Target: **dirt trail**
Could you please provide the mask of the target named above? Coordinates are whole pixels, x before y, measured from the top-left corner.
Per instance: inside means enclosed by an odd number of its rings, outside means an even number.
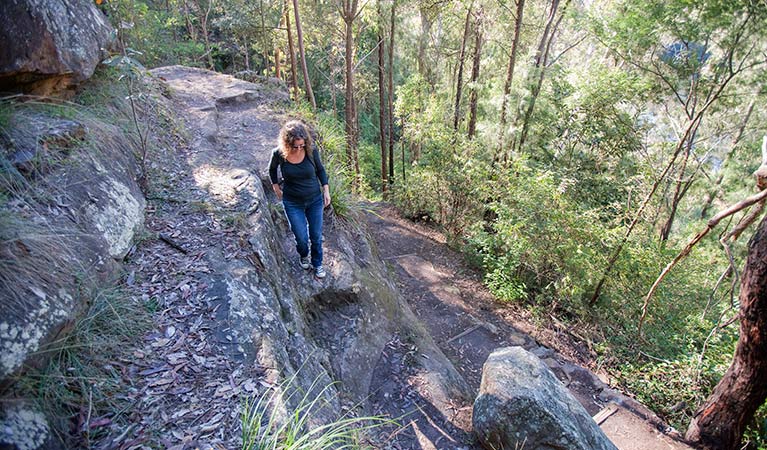
[[[462,256],[448,248],[442,235],[427,226],[402,218],[392,206],[381,204],[367,217],[382,255],[393,267],[403,294],[420,320],[426,325],[440,348],[450,359],[475,392],[479,389],[484,361],[494,349],[506,346],[521,346],[541,358],[564,383],[592,416],[610,399],[600,396],[604,388],[592,374],[581,367],[589,358],[587,350],[581,347],[567,334],[536,327],[527,313],[511,305],[500,305],[482,284],[478,273],[467,266]]]
[[[405,219],[388,204],[371,205],[373,213],[367,214],[367,220],[384,259],[388,261],[397,277],[397,283],[417,317],[425,324],[438,345],[476,393],[480,384],[483,364],[492,351],[502,346],[521,346],[539,357],[553,372],[592,416],[599,416],[597,421],[611,440],[622,450],[692,450],[677,440],[680,436],[664,424],[648,409],[602,382],[597,375],[585,368],[594,364],[594,358],[587,348],[561,326],[548,328],[535,324],[530,314],[516,306],[497,302],[482,283],[479,273],[468,266],[461,255],[449,249],[443,236],[427,225]]]

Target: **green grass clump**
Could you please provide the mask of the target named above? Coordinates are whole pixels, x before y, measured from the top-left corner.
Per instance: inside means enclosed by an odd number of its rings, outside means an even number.
[[[268,392],[264,393],[257,399],[245,399],[242,410],[242,450],[309,450],[342,449],[367,449],[371,447],[361,442],[361,438],[364,433],[393,422],[381,417],[351,417],[345,416],[326,424],[314,427],[309,426],[310,419],[327,406],[327,394],[333,385],[329,384],[317,392],[319,378],[315,380],[306,393],[295,387],[295,375]],[[286,410],[287,406],[298,401],[292,412]]]
[[[126,382],[121,373],[121,362],[132,357],[125,352],[151,326],[151,319],[145,307],[131,298],[122,288],[111,288],[91,293],[88,308],[64,337],[48,345],[40,354],[47,357],[49,362],[45,367],[29,369],[13,381],[13,392],[19,397],[31,399],[50,420],[54,429],[63,442],[86,448],[102,433],[107,433],[110,427],[91,426],[100,423],[117,423],[126,415],[132,403],[129,397],[125,395]]]

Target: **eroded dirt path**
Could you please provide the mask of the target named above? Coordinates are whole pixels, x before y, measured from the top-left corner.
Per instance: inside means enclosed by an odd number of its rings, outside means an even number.
[[[481,380],[482,367],[489,354],[497,348],[507,346],[521,346],[541,358],[571,391],[591,415],[599,411],[610,398],[601,395],[604,388],[589,371],[581,367],[591,362],[588,350],[579,345],[565,332],[537,327],[528,313],[512,305],[498,303],[481,282],[479,274],[468,266],[461,255],[448,248],[442,235],[426,225],[413,222],[401,217],[393,207],[382,204],[375,206],[375,213],[366,215],[382,255],[392,267],[403,294],[418,317],[428,328],[437,343],[476,393]]]

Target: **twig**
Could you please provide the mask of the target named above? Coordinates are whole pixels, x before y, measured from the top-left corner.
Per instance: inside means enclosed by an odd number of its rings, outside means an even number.
[[[455,336],[451,338],[446,341],[446,344],[448,344],[455,340],[459,339],[467,335],[476,330],[482,326],[481,324],[477,324],[467,329]]]
[[[183,253],[184,254],[188,254],[188,250],[186,249],[174,240],[168,235],[164,233],[159,233],[159,239],[167,244],[173,248]]]
[[[650,300],[662,281],[674,266],[688,255],[696,244],[701,240],[723,219],[767,198],[767,189],[764,190],[737,203],[720,212],[706,223],[706,227],[696,235],[674,259],[674,260],[667,265],[653,284],[645,299],[642,309],[642,313],[638,325],[638,333],[641,337],[642,331],[642,327],[647,314]]]

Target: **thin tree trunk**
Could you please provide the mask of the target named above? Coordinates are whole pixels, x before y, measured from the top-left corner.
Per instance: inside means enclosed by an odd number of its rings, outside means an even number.
[[[347,157],[349,165],[354,171],[354,183],[355,189],[359,184],[359,165],[357,153],[356,117],[356,108],[354,86],[354,54],[355,52],[353,30],[353,25],[357,15],[358,0],[344,0],[343,5],[342,15],[345,25],[345,72],[346,84],[345,107],[345,129],[347,144]]]
[[[633,219],[620,242],[608,261],[607,265],[600,280],[597,285],[588,306],[593,306],[599,298],[603,287],[609,274],[612,270],[618,258],[635,227],[638,223],[647,205],[670,170],[684,147],[687,138],[690,134],[698,121],[701,119],[702,111],[693,120],[686,128],[684,134],[678,143],[670,160],[640,205]]]
[[[279,79],[283,78],[282,77],[281,66],[280,58],[281,60],[281,52],[279,47],[275,47],[275,77]]]
[[[285,16],[287,32],[288,43],[290,56],[291,72],[291,81],[294,94],[294,101],[297,101],[299,97],[297,77],[297,67],[295,58],[295,54],[290,23],[290,13],[289,8],[286,1],[286,7]]]
[[[509,157],[503,150],[506,131],[508,102],[512,83],[517,51],[518,51],[521,26],[523,18],[523,13],[525,0],[517,0],[516,19],[513,40],[509,58],[509,62],[507,70],[507,74],[504,86],[504,92],[501,110],[501,114],[499,130],[499,154],[501,154],[504,162],[508,161]]]
[[[388,119],[389,117],[388,128],[389,168],[389,182],[394,184],[394,143],[393,124],[394,122],[393,107],[394,92],[393,87],[393,68],[394,66],[393,59],[395,28],[395,18],[396,0],[392,0],[390,20],[390,39],[388,53],[388,61],[389,65],[388,70]]]
[[[532,89],[530,99],[523,118],[522,129],[518,146],[518,150],[522,149],[526,140],[529,130],[530,120],[532,116],[537,98],[540,92],[545,73],[546,65],[550,48],[559,25],[569,4],[569,0],[565,4],[562,13],[557,21],[553,23],[559,4],[559,0],[552,0],[551,10],[536,53],[533,75],[538,77]]]
[[[249,50],[249,44],[247,39],[245,39],[245,45],[244,43],[245,51],[245,60],[246,70],[250,70],[251,69],[250,65]]]
[[[189,5],[186,0],[184,0],[183,5],[184,14],[187,30],[192,41],[196,43],[197,42],[198,34],[197,30],[191,17],[192,14],[190,10]]]
[[[463,73],[465,57],[465,50],[470,28],[470,19],[472,14],[473,2],[469,4],[464,26],[464,32],[462,37],[460,53],[459,54],[457,79],[456,84],[456,92],[454,113],[453,128],[456,132],[458,129],[460,114],[460,103],[462,95],[463,83]]]
[[[306,95],[313,109],[316,109],[316,103],[309,77],[306,61],[303,41],[303,37],[298,6],[298,0],[293,0],[294,13],[298,42],[299,52],[306,91]]]
[[[746,127],[754,109],[756,96],[754,96],[751,101],[741,124],[733,138],[730,145],[730,149],[725,156],[720,166],[718,175],[713,186],[709,192],[700,213],[700,218],[703,219],[707,217],[710,208],[714,199],[717,195],[724,177],[725,171],[729,161],[734,154],[737,147],[745,131]]]
[[[269,72],[269,56],[270,46],[268,40],[263,33],[262,42],[262,46],[264,66],[263,75],[268,76]],[[266,25],[263,0],[259,0],[259,6],[261,26],[261,30],[266,30]]]
[[[477,87],[480,71],[481,50],[483,37],[482,34],[483,10],[480,8],[477,14],[475,26],[475,41],[471,79],[472,87],[469,98],[469,120],[467,134],[470,140],[474,138],[476,133],[478,94],[478,87]]]
[[[418,39],[418,59],[417,63],[419,72],[433,90],[434,86],[432,67],[428,60],[427,52],[426,51],[431,33],[431,29],[432,23],[425,2],[420,2],[419,11],[421,22],[421,32]]]
[[[214,62],[212,56],[212,49],[210,45],[209,35],[208,28],[207,29],[208,24],[209,16],[213,6],[213,0],[208,0],[207,8],[204,15],[200,19],[200,24],[203,35],[208,63],[210,70],[214,70]]]
[[[381,160],[381,173],[382,191],[384,195],[387,193],[388,185],[387,147],[386,130],[386,111],[388,107],[386,101],[386,87],[384,73],[385,55],[383,29],[384,23],[381,8],[381,0],[378,0],[377,6],[378,8],[378,20],[379,24],[378,33],[378,76],[379,98],[379,122],[380,138]]]
[[[739,444],[746,426],[751,422],[756,411],[764,402],[767,395],[767,316],[767,218],[764,218],[749,245],[749,252],[742,278],[739,297],[740,305],[740,336],[732,364],[707,400],[696,412],[686,433],[686,439],[705,449],[733,450],[740,448]]]
[[[687,172],[687,165],[699,124],[699,122],[690,135],[690,137],[685,145],[685,150],[684,154],[675,185],[674,193],[672,199],[669,214],[660,231],[660,238],[661,242],[666,242],[670,234],[677,211],[682,198],[686,192],[686,189],[681,189],[685,182],[684,178]]]

